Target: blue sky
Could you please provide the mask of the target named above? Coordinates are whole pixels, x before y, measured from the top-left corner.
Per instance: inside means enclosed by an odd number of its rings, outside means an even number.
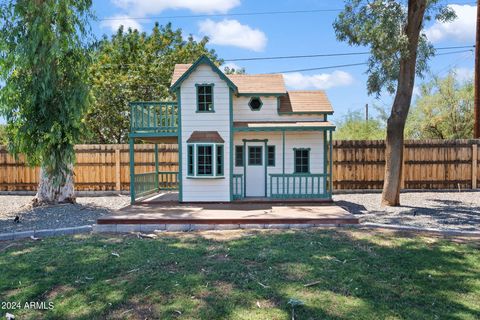
[[[364,48],[353,48],[336,40],[332,25],[338,11],[289,14],[184,18],[167,19],[161,17],[193,15],[229,14],[255,12],[328,9],[341,9],[343,1],[297,0],[261,1],[253,0],[94,0],[93,8],[100,21],[93,22],[93,29],[98,38],[105,34],[109,35],[121,24],[149,32],[155,21],[164,24],[171,20],[174,28],[181,28],[185,35],[191,34],[196,37],[209,36],[211,40],[209,47],[215,49],[219,56],[224,59],[241,58],[366,51]],[[335,109],[334,121],[340,119],[349,110],[364,110],[365,103],[389,107],[393,97],[384,94],[378,99],[367,95],[366,84],[365,66],[352,67],[285,74],[289,89],[325,89]],[[475,19],[476,8],[473,0],[446,1],[457,11],[458,18],[455,22],[448,24],[431,23],[425,27],[429,36],[436,47],[474,45]],[[265,73],[364,62],[367,56],[349,56],[300,59],[234,62],[237,65],[246,68],[247,73]],[[436,74],[444,75],[452,68],[456,68],[460,79],[465,79],[473,76],[474,52],[468,52],[435,57],[430,63],[431,71]],[[114,18],[117,20],[101,20],[104,18]],[[416,86],[422,81],[417,79]]]

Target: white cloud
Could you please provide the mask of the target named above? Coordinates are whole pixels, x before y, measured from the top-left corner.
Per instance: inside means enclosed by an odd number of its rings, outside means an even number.
[[[353,76],[345,71],[336,70],[331,73],[326,73],[311,75],[304,75],[300,72],[283,74],[287,87],[294,89],[318,89],[323,90],[328,89],[334,87],[343,86],[347,86],[353,83]]]
[[[199,29],[200,33],[209,37],[210,43],[220,45],[234,46],[255,51],[263,51],[267,42],[267,37],[260,29],[254,29],[247,25],[242,25],[239,21],[226,19],[219,22],[215,22],[209,19],[199,22]]]
[[[100,25],[103,28],[110,28],[111,32],[116,32],[121,25],[123,25],[125,30],[129,29],[127,28],[137,29],[138,31],[142,31],[142,28],[141,24],[125,15],[115,15],[117,16],[110,17],[109,20],[103,20]]]
[[[437,42],[444,40],[454,40],[458,42],[474,42],[475,34],[476,6],[451,4],[453,5],[449,5],[455,12],[457,16],[452,22],[446,23],[435,22],[432,26],[426,29],[425,33],[430,41]]]
[[[234,63],[227,63],[221,66],[223,71],[225,71],[225,68],[233,69],[238,70],[242,69],[242,67]]]
[[[454,68],[453,71],[455,72],[456,78],[458,81],[463,82],[468,81],[472,81],[474,77],[474,70],[473,68],[469,69],[470,68],[457,67],[459,68]]]
[[[152,14],[157,14],[169,9],[186,9],[196,13],[225,13],[237,6],[240,5],[240,0],[111,0],[114,5],[123,9],[128,10],[131,14],[143,17]]]

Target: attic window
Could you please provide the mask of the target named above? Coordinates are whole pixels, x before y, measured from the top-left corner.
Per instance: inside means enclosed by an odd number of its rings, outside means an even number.
[[[249,106],[252,111],[259,111],[261,108],[263,104],[260,98],[258,97],[253,97],[250,99]]]

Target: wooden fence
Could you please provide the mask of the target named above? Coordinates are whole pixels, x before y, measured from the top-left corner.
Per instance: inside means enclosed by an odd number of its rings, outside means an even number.
[[[405,145],[405,164],[403,186],[407,189],[476,189],[478,184],[478,144],[480,140],[422,140],[418,141],[407,141]],[[383,141],[333,141],[333,164],[334,189],[381,189],[383,185],[384,167],[384,152],[385,146]],[[76,189],[83,191],[117,191],[129,189],[129,145],[77,145],[76,149],[77,155],[77,163],[75,167],[75,175]],[[35,190],[38,182],[39,169],[26,167],[23,156],[16,160],[6,152],[5,148],[0,146],[0,191]],[[135,173],[149,172],[154,171],[154,145],[135,145]],[[159,145],[159,171],[178,171],[178,154],[176,145]]]

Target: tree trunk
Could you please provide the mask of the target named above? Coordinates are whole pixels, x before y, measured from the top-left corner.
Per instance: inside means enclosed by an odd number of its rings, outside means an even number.
[[[404,129],[410,106],[414,85],[418,43],[420,31],[422,27],[423,19],[426,7],[426,0],[408,0],[408,18],[404,31],[408,39],[408,54],[400,59],[400,65],[397,89],[390,116],[387,123],[386,149],[385,154],[386,162],[384,183],[382,197],[382,205],[387,206],[400,206],[400,191],[403,166]]]
[[[55,183],[56,179],[48,174],[44,168],[41,168],[40,173],[40,181],[38,187],[37,193],[33,201],[33,206],[38,206],[51,204],[66,203],[75,203],[74,189],[73,172],[73,165],[71,165],[69,171],[60,173],[64,175],[57,180],[63,181],[60,183]]]

